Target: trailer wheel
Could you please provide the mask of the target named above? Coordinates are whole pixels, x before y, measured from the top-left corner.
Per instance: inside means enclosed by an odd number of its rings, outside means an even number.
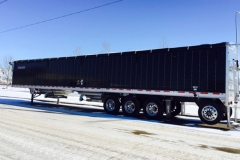
[[[181,103],[178,101],[171,101],[171,117],[174,117],[180,114],[181,112]],[[166,105],[164,101],[164,111],[166,114]]]
[[[151,99],[147,100],[144,104],[143,109],[145,116],[149,119],[160,119],[163,115],[164,111],[162,103],[157,100],[153,99]]]
[[[104,104],[104,109],[106,113],[113,114],[117,114],[119,111],[120,107],[120,103],[118,99],[116,97],[112,96],[109,96],[105,99]]]
[[[122,110],[124,114],[124,115],[131,116],[137,116],[139,113],[140,109],[140,105],[138,100],[136,99],[138,98],[130,97],[126,97],[123,101]]]
[[[198,113],[199,116],[202,121],[203,122],[207,124],[212,125],[219,123],[222,119],[223,115],[223,111],[222,110],[217,104],[209,102],[210,103],[206,103],[200,104],[199,108]]]
[[[222,120],[227,120],[227,113],[225,112],[223,112],[223,116]],[[232,112],[233,112],[232,108],[230,106],[230,118],[232,116]]]
[[[172,104],[171,108],[172,106],[172,112],[171,113],[172,117],[174,117],[180,114],[181,112],[181,103],[178,101],[173,101]]]

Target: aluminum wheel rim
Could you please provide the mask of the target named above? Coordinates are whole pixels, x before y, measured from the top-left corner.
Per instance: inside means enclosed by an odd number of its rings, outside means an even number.
[[[157,104],[156,104],[152,102],[150,103],[146,106],[146,111],[149,116],[156,116],[158,113],[158,108]]]
[[[128,101],[124,104],[124,108],[127,113],[133,113],[135,110],[135,105],[132,101]]]
[[[208,105],[204,107],[203,107],[202,111],[201,114],[202,112],[202,116],[205,120],[209,121],[213,121],[217,119],[218,115],[218,113],[215,107]]]
[[[106,103],[106,107],[108,111],[113,111],[115,108],[115,102],[111,99],[109,99]]]

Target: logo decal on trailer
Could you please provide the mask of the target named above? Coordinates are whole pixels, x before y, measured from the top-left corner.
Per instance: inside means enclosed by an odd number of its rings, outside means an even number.
[[[25,69],[25,66],[18,66],[18,69]]]

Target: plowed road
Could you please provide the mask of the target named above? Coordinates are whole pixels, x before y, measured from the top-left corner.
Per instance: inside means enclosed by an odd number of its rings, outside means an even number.
[[[41,159],[48,160],[63,159],[61,160],[108,159],[178,159],[213,159],[220,160],[233,159],[240,160],[240,138],[229,136],[228,131],[219,131],[215,132],[215,129],[203,130],[199,130],[195,128],[164,124],[154,121],[148,121],[131,118],[115,116],[110,116],[102,112],[102,109],[92,109],[79,111],[67,110],[59,108],[46,108],[47,105],[33,108],[29,106],[29,102],[18,102],[23,106],[0,104],[0,160],[13,160],[17,159],[30,160],[36,160]]]

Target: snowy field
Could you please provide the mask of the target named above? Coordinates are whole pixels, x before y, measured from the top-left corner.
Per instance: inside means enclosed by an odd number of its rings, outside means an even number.
[[[67,99],[61,99],[60,104],[56,105],[56,99],[45,99],[43,95],[35,99],[34,107],[30,105],[30,96],[29,89],[15,88],[2,89],[6,86],[0,86],[0,160],[21,159],[83,159],[183,159],[240,159],[240,128],[231,120],[232,125],[230,130],[226,130],[226,122],[211,127],[203,125],[197,116],[197,107],[192,103],[186,103],[186,114],[189,116],[177,116],[174,120],[163,119],[162,121],[148,120],[142,116],[135,118],[126,117],[121,114],[117,115],[109,115],[103,112],[102,103],[79,102],[79,95],[75,93],[71,94]]]

